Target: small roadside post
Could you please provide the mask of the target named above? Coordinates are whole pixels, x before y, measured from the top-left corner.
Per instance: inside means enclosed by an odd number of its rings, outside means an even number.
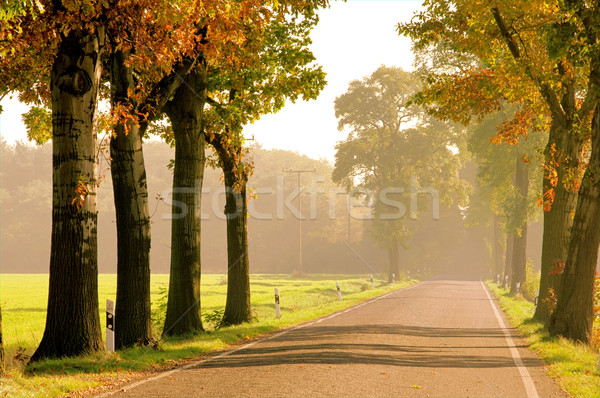
[[[392,283],[395,284],[395,279],[396,277],[394,272],[392,275]]]
[[[504,286],[504,288],[507,288],[508,286],[508,280],[509,278],[507,274],[505,277]]]
[[[517,282],[516,289],[516,294],[519,295],[520,295],[520,293],[521,283],[519,282]]]
[[[374,286],[374,281],[373,276],[374,275],[370,274],[370,281],[371,287],[373,290]]]
[[[280,304],[279,290],[278,288],[274,288],[275,298],[275,306],[276,318],[280,318],[281,317]]]
[[[340,301],[342,300],[342,296],[341,289],[339,283],[339,282],[335,281],[338,295]]]
[[[106,350],[109,352],[115,352],[115,320],[114,301],[107,299],[106,302]]]
[[[500,281],[500,274],[497,274],[497,285],[499,288],[501,284]]]

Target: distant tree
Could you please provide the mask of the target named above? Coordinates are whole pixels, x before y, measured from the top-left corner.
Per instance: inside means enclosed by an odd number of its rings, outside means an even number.
[[[510,119],[510,112],[502,111],[485,118],[482,122],[471,127],[468,148],[478,165],[476,193],[468,211],[468,223],[485,222],[481,217],[499,224],[506,234],[506,255],[504,272],[499,268],[494,271],[510,277],[512,292],[516,292],[516,283],[524,285],[526,274],[527,221],[534,217],[537,207],[535,203],[539,196],[542,167],[540,153],[546,135],[540,132],[528,136],[510,145],[494,139],[497,134],[497,126]],[[499,242],[497,240],[493,249],[496,255],[500,254]],[[491,213],[492,217],[483,213]]]
[[[374,217],[372,232],[376,240],[389,250],[389,278],[399,273],[399,244],[408,247],[414,228],[414,221],[418,216],[418,210],[415,206],[418,194],[422,187],[432,187],[439,190],[445,202],[452,202],[452,195],[464,201],[465,185],[457,176],[461,164],[459,155],[452,152],[452,148],[456,148],[462,137],[456,131],[426,115],[416,106],[410,104],[410,100],[419,88],[419,80],[410,73],[400,69],[382,66],[371,75],[351,83],[347,92],[335,100],[336,115],[339,119],[338,128],[349,132],[349,138],[337,145],[335,169],[332,177],[334,181],[347,184],[355,182],[374,193],[373,205]]]

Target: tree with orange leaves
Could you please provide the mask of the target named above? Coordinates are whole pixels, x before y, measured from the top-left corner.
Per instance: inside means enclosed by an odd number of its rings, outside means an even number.
[[[248,1],[235,8],[223,1],[175,3],[155,0],[129,2],[107,1],[38,1],[39,8],[17,7],[0,29],[0,69],[5,77],[0,85],[0,94],[18,90],[21,100],[51,108],[53,125],[54,171],[53,230],[48,313],[45,334],[33,358],[75,355],[101,349],[97,288],[96,209],[95,199],[97,180],[96,165],[97,104],[100,93],[111,97],[114,130],[111,139],[112,170],[117,210],[118,255],[117,311],[123,319],[117,334],[117,347],[146,342],[150,339],[149,258],[150,236],[146,186],[141,143],[147,124],[156,117],[198,59],[199,54],[219,57],[222,43],[242,41],[243,32],[230,21],[244,19],[259,32],[262,24],[255,24],[272,5]],[[111,93],[103,91],[102,77],[110,81]],[[203,45],[204,32],[210,35],[212,45]]]
[[[116,123],[115,132],[111,138],[111,166],[117,215],[118,255],[117,311],[128,319],[136,320],[137,327],[131,325],[117,334],[117,345],[121,347],[139,343],[147,343],[150,339],[149,261],[150,237],[150,222],[142,145],[142,140],[150,122],[161,116],[170,100],[180,92],[188,90],[187,73],[195,77],[197,71],[203,69],[207,63],[222,59],[235,63],[247,56],[243,50],[249,39],[259,35],[276,8],[276,3],[254,0],[236,3],[213,1],[170,4],[153,8],[141,7],[142,13],[138,18],[129,18],[121,23],[112,43],[115,50],[110,56],[111,100]],[[177,243],[196,241],[190,236],[178,241],[181,235],[174,233],[175,240],[172,246],[172,256],[179,266],[172,268],[166,329],[168,334],[179,334],[202,330],[200,311],[200,279],[199,246],[195,256],[185,256],[186,251]],[[179,111],[186,113],[184,125],[192,129],[193,112],[187,115],[185,103]],[[188,208],[188,214],[173,220],[174,227],[194,213],[194,208]],[[195,141],[180,146],[179,150],[199,150]],[[182,199],[180,193],[175,192],[176,200]]]
[[[577,280],[580,315],[570,318],[570,324],[554,330],[568,337],[584,341],[589,340],[591,297],[593,277],[588,268],[595,266],[586,256],[597,258],[598,238],[595,233],[586,238],[572,234],[581,229],[588,230],[595,216],[592,202],[575,207],[579,196],[595,198],[593,188],[589,194],[581,191],[585,184],[579,185],[577,170],[585,170],[594,180],[594,137],[597,132],[592,117],[598,104],[597,29],[598,5],[573,4],[550,1],[501,1],[497,3],[452,1],[429,1],[424,11],[415,16],[412,22],[399,25],[399,31],[413,38],[416,49],[423,52],[441,45],[458,58],[468,62],[435,71],[429,75],[429,84],[417,100],[432,105],[431,111],[438,116],[466,122],[498,109],[505,102],[517,104],[520,109],[515,118],[500,128],[498,138],[509,141],[536,130],[549,129],[549,139],[545,149],[544,204],[545,209],[540,294],[543,298],[551,288],[559,289],[559,279],[549,274],[555,263],[571,263],[574,269],[585,269]],[[580,167],[587,160],[583,145],[592,136],[592,152],[589,166]],[[544,305],[538,305],[535,316],[548,322],[550,314]],[[581,214],[581,219],[572,214],[589,211],[592,217]]]
[[[99,17],[105,9],[103,5],[93,4],[82,5],[58,1],[39,3],[41,9],[25,9],[0,26],[0,73],[3,77],[0,84],[1,95],[18,90],[22,99],[31,102],[51,104],[53,128],[53,216],[48,309],[44,336],[32,359],[67,356],[98,350],[102,347],[97,293],[96,182],[97,178],[95,164],[97,106],[105,47],[106,31],[104,23]],[[77,189],[86,186],[84,200],[80,203],[72,200],[78,196]]]
[[[260,34],[250,36],[242,43],[228,48],[229,58],[215,59],[207,57],[205,63],[187,76],[185,81],[165,109],[173,127],[173,137],[176,151],[174,173],[174,197],[189,210],[181,215],[175,207],[172,229],[171,285],[163,334],[178,334],[190,332],[193,322],[189,318],[199,315],[199,296],[195,299],[200,283],[200,191],[205,161],[204,144],[214,147],[214,157],[209,158],[210,164],[223,169],[226,192],[228,279],[227,298],[222,324],[238,324],[251,319],[247,225],[247,180],[252,171],[252,162],[247,156],[242,133],[243,126],[264,114],[278,111],[289,100],[314,98],[324,86],[324,74],[318,66],[313,65],[314,57],[307,47],[310,32],[317,22],[316,7],[327,5],[325,0],[280,3],[281,7],[274,10]],[[182,283],[185,288],[179,291],[174,288]]]

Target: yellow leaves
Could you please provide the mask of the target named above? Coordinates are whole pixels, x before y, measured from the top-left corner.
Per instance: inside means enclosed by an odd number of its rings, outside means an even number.
[[[47,109],[38,107],[32,107],[28,112],[22,115],[22,118],[27,130],[27,136],[30,141],[34,141],[39,145],[40,145],[52,139],[52,125],[51,114]]]
[[[435,116],[446,120],[450,119],[467,125],[473,116],[480,116],[500,110],[500,98],[497,94],[496,87],[496,77],[490,69],[478,67],[473,67],[458,74],[439,76],[426,87],[416,98],[417,103],[424,104],[430,103],[436,106],[430,109]]]

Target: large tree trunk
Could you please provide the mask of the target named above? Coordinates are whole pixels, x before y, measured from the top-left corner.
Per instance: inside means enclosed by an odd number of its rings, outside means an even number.
[[[591,157],[580,187],[567,257],[558,293],[558,299],[556,307],[550,318],[549,331],[553,334],[559,334],[568,338],[586,343],[590,341],[594,316],[593,303],[594,280],[597,263],[600,240],[600,104],[595,107],[592,123],[592,148]]]
[[[222,325],[233,325],[248,321],[252,318],[250,296],[250,279],[248,245],[246,187],[247,182],[245,174],[239,178],[235,172],[235,163],[230,159],[226,162],[222,162],[223,166],[226,194],[225,214],[227,219],[227,243],[228,265],[228,281],[226,305]]]
[[[527,241],[527,237],[528,203],[527,203],[529,184],[529,168],[527,163],[519,156],[516,160],[516,164],[515,183],[520,196],[519,201],[519,209],[516,215],[522,222],[520,230],[514,237],[513,243],[511,281],[511,293],[517,294],[517,284],[524,285],[526,278],[526,269],[527,259],[526,255]]]
[[[85,29],[72,30],[61,42],[51,73],[52,118],[53,128],[53,196],[49,293],[45,331],[39,346],[33,355],[32,360],[53,357],[74,356],[102,349],[98,302],[97,223],[96,190],[97,186],[96,155],[96,113],[101,72],[101,59],[104,43],[104,28],[99,28],[91,34]]]
[[[117,237],[117,293],[115,311],[115,342],[118,349],[138,344],[147,344],[151,339],[150,265],[149,260],[150,242],[150,223],[145,165],[142,149],[142,137],[145,124],[140,127],[137,123],[136,108],[131,108],[132,118],[117,124],[110,143],[111,169],[116,215]],[[120,52],[111,55],[111,101],[114,108],[118,103],[130,104],[129,92],[134,88],[132,69],[125,65],[126,55]]]
[[[575,138],[567,126],[557,126],[553,125],[551,129],[548,143],[545,149],[545,162],[550,165],[560,157],[560,164],[557,169],[556,186],[553,187],[551,183],[552,179],[547,168],[544,172],[543,188],[544,192],[554,191],[554,198],[550,209],[544,213],[544,222],[541,264],[541,273],[538,304],[534,316],[537,319],[547,324],[550,314],[549,307],[544,301],[551,289],[557,292],[560,282],[561,275],[556,270],[561,268],[566,259],[574,213],[577,200],[577,193],[564,187],[564,179],[566,170],[577,167],[577,157],[582,145],[582,140]]]
[[[206,100],[206,76],[204,71],[197,71],[189,74],[177,91],[172,101],[165,106],[165,110],[170,119],[173,128],[175,140],[175,159],[173,183],[173,194],[170,278],[167,309],[163,335],[179,335],[203,330],[201,315],[201,193],[205,162],[205,140],[202,127],[203,108]]]

